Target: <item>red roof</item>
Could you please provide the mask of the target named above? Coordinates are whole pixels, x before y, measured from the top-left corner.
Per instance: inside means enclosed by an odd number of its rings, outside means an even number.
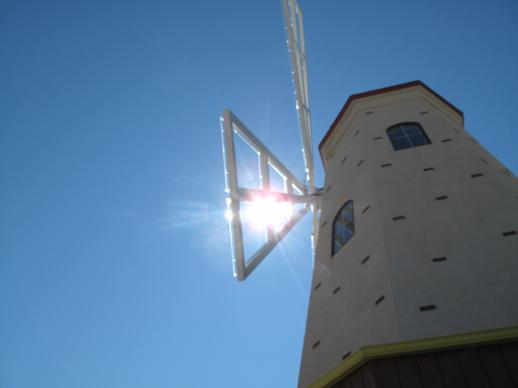
[[[422,82],[418,80],[410,82],[396,85],[383,88],[361,93],[351,95],[348,99],[345,104],[320,143],[319,146],[320,153],[322,152],[322,148],[324,144],[332,134],[337,124],[345,114],[352,103],[355,100],[385,93],[413,87],[417,86],[421,86],[427,90],[434,95],[451,108],[461,116],[463,121],[464,119],[463,112],[449,102],[426,85]]]

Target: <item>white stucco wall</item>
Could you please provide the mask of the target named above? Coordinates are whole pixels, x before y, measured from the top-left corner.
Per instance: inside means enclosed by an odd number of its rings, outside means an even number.
[[[518,236],[503,237],[501,233],[518,229],[518,179],[503,172],[504,166],[471,137],[463,127],[462,116],[421,85],[355,100],[322,147],[326,176],[326,189],[323,200],[313,279],[299,379],[299,386],[306,386],[341,362],[343,356],[362,346],[518,325]],[[400,122],[419,122],[431,140],[432,144],[394,152],[386,131],[389,127]],[[332,221],[344,202],[354,200],[355,235],[335,256],[331,258]],[[434,304],[437,309],[421,312],[419,307]],[[445,261],[433,262],[437,257],[446,257]],[[445,195],[449,198],[438,201],[434,198]],[[403,220],[393,221],[396,216],[405,216]],[[385,297],[378,305],[374,304],[381,296]],[[481,177],[471,178],[476,173],[484,173]]]

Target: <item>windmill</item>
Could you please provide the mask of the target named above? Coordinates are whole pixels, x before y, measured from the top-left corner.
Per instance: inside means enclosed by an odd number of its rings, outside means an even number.
[[[500,161],[481,146],[465,128],[463,112],[419,80],[350,96],[320,143],[319,148],[325,175],[325,190],[317,189],[314,182],[311,131],[302,13],[295,0],[282,0],[306,172],[305,185],[274,156],[231,111],[225,111],[222,125],[228,210],[235,276],[243,281],[305,214],[312,211],[314,263],[298,385],[302,387],[404,387],[446,386],[451,387],[518,386],[518,350],[518,180]],[[241,204],[250,201],[267,204],[303,204],[281,228],[268,227],[264,244],[247,259],[244,255]],[[237,135],[258,154],[261,186],[257,189],[242,188],[238,182],[234,142]],[[284,178],[284,191],[271,191],[270,167]]]
[[[305,172],[305,184],[294,175],[230,110],[226,109],[221,120],[227,200],[227,217],[230,229],[234,276],[241,281],[245,279],[304,216],[308,212],[312,212],[313,222],[311,237],[313,252],[318,233],[318,215],[320,191],[315,187],[311,127],[311,114],[309,104],[307,69],[302,11],[296,0],[282,0],[288,48],[291,59],[292,73],[301,138]],[[252,201],[271,204],[288,203],[297,203],[305,205],[300,209],[289,216],[287,222],[278,230],[268,224],[265,241],[259,249],[249,257],[245,257],[241,215],[241,202],[250,202]],[[260,189],[252,189],[239,186],[235,146],[235,136],[239,136],[244,142],[256,152],[259,160]],[[280,175],[284,181],[284,189],[281,193],[271,190],[269,171],[270,167]]]

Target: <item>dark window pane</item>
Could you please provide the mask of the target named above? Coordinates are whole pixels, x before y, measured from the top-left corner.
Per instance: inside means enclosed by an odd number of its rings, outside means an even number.
[[[398,126],[391,128],[389,131],[389,136],[392,137],[399,137],[404,136],[404,134],[402,126]]]
[[[417,146],[428,144],[429,142],[427,138],[421,134],[419,134],[417,135],[409,136],[411,142],[414,147]]]
[[[401,138],[392,140],[392,143],[395,150],[400,150],[412,147],[412,146],[407,138],[405,137],[406,138]]]
[[[402,150],[408,148],[424,145],[430,143],[430,141],[421,127],[418,123],[403,123],[394,126],[388,129],[387,132],[393,146],[394,150]]]
[[[421,134],[422,132],[421,127],[415,124],[405,124],[404,127],[405,132],[409,135],[416,134]]]

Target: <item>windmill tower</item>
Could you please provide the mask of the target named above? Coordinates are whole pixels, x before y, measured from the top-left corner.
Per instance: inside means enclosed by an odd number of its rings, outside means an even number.
[[[518,180],[465,130],[462,112],[421,82],[416,81],[351,96],[319,145],[326,174],[325,190],[321,203],[320,225],[299,380],[299,386],[408,387],[517,387],[518,344]]]
[[[313,211],[315,248],[313,277],[299,379],[299,387],[518,387],[518,188],[517,178],[465,131],[462,112],[421,82],[417,81],[351,96],[319,145],[325,172],[325,188],[317,189],[314,184],[310,121],[302,16],[299,6],[294,0],[282,0],[284,10],[302,138],[307,184],[301,183],[229,110],[225,111],[222,129],[224,144],[229,218],[235,274],[238,280],[244,280],[307,212]],[[303,208],[292,214],[281,229],[267,228],[264,245],[248,258],[244,255],[241,204],[250,201],[270,204],[303,203]],[[236,134],[258,153],[261,187],[254,190],[241,187],[238,182],[234,143]],[[282,193],[270,190],[269,167],[282,176],[285,184]]]

